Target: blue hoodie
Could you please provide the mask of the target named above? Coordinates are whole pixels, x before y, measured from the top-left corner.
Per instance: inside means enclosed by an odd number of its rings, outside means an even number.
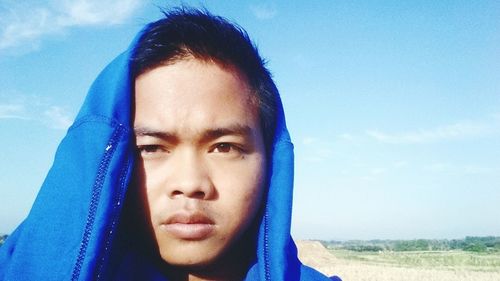
[[[0,250],[0,280],[166,280],[152,264],[121,247],[118,238],[122,234],[119,227],[126,192],[132,178],[135,158],[135,148],[131,116],[133,89],[129,68],[129,59],[135,44],[135,40],[129,49],[110,63],[95,80],[76,119],[58,148],[53,165],[46,178],[27,218],[9,237]],[[278,118],[273,148],[272,161],[268,173],[270,177],[265,209],[260,222],[256,246],[256,259],[248,270],[245,280],[330,280],[318,272],[301,264],[297,257],[297,249],[290,235],[293,179],[293,148],[286,126],[281,102],[278,102]]]

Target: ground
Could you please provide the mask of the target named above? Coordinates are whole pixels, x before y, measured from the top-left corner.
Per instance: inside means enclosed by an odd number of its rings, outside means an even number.
[[[499,255],[487,256],[478,256],[453,252],[447,253],[439,253],[439,258],[433,253],[384,253],[358,253],[327,250],[319,241],[297,241],[299,257],[304,264],[308,265],[329,276],[334,275],[341,277],[343,281],[423,281],[500,281],[500,259]],[[445,264],[452,260],[461,262],[454,265]],[[430,255],[434,255],[432,263],[428,262]],[[433,261],[440,262],[445,265],[438,264]],[[398,258],[401,261],[395,262]],[[406,260],[411,260],[410,264]]]

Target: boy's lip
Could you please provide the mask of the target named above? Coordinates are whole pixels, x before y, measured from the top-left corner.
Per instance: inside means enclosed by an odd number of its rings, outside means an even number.
[[[174,214],[166,219],[160,226],[162,230],[175,237],[182,240],[202,240],[210,236],[215,228],[215,224],[211,218],[200,212],[186,212],[182,211]]]
[[[176,213],[171,216],[168,217],[163,224],[173,224],[177,223],[186,224],[214,224],[213,220],[206,215],[201,212],[188,212],[182,211],[177,213]]]

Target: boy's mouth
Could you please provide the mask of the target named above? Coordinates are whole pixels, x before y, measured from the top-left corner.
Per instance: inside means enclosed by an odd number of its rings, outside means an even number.
[[[202,240],[210,236],[215,229],[215,225],[212,219],[200,212],[186,212],[182,211],[175,214],[169,217],[160,225],[160,229],[166,232],[174,237],[178,239],[185,240]]]

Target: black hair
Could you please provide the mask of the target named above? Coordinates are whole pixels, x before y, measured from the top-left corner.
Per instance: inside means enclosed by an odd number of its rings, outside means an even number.
[[[133,51],[131,59],[131,73],[134,80],[140,75],[158,66],[171,64],[191,56],[197,59],[215,62],[228,67],[234,67],[245,76],[252,92],[255,96],[259,112],[260,123],[267,153],[270,155],[276,127],[276,109],[278,97],[278,92],[264,61],[259,54],[257,49],[244,29],[219,16],[216,16],[205,10],[200,10],[192,8],[182,7],[163,12],[165,17],[146,26]]]

